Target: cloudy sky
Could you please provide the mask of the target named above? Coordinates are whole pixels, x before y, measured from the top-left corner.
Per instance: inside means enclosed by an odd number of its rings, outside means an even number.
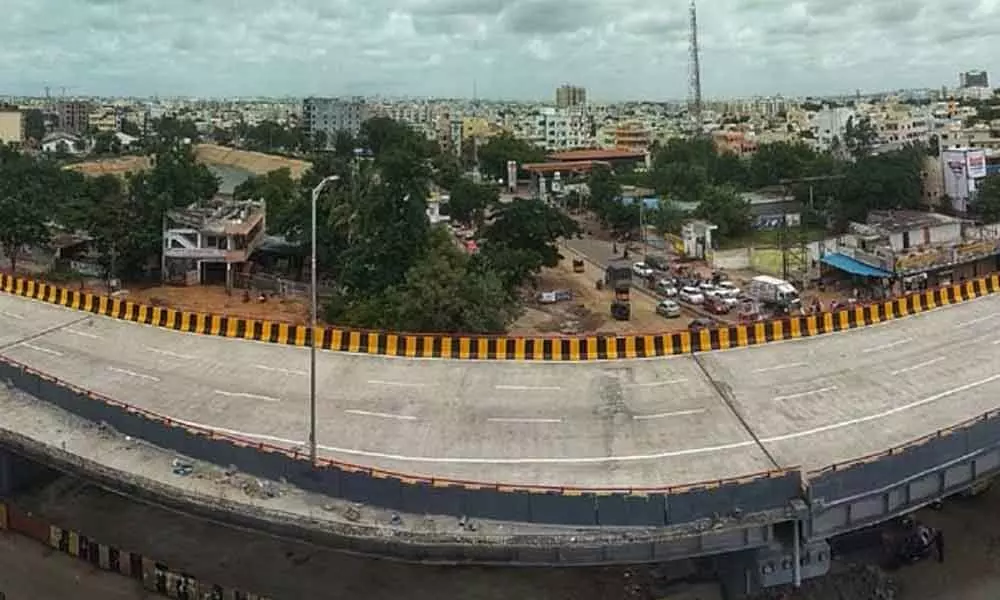
[[[0,94],[37,94],[67,86],[69,94],[118,95],[310,95],[471,96],[475,85],[481,98],[551,98],[555,86],[566,82],[585,86],[595,100],[683,98],[687,90],[687,0],[1,0]],[[1000,0],[700,0],[699,13],[704,94],[709,97],[773,94],[799,95],[956,85],[958,70],[997,67],[992,75],[1000,82]]]

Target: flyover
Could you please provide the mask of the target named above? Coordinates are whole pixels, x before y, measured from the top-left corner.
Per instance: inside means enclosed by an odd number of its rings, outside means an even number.
[[[999,281],[994,277],[856,310],[711,332],[616,338],[518,340],[438,337],[327,331],[318,345],[335,350],[318,354],[318,453],[351,472],[366,468],[374,480],[394,479],[403,489],[350,484],[343,477],[328,485],[288,477],[310,490],[396,509],[518,522],[595,527],[678,526],[735,512],[769,514],[770,521],[801,520],[806,540],[816,540],[896,514],[966,487],[1000,467],[1000,430],[993,417],[1000,385]],[[127,404],[190,431],[206,431],[302,459],[308,425],[307,329],[177,314],[5,278],[0,297],[0,357],[10,369],[44,374],[70,386]],[[429,498],[407,502],[407,484],[417,484]],[[464,491],[461,501],[445,497],[453,487]],[[258,474],[285,477],[282,466]],[[42,383],[18,386],[34,394]],[[767,544],[771,532],[747,546]],[[472,498],[485,487],[495,495]]]

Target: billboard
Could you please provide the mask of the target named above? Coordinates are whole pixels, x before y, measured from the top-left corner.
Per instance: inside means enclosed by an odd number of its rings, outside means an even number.
[[[987,173],[986,160],[986,155],[984,150],[968,150],[966,153],[966,164],[968,178],[975,179],[986,177]]]
[[[944,193],[951,198],[954,209],[960,212],[967,212],[967,203],[970,193],[967,154],[965,150],[945,150],[941,155],[944,184]]]

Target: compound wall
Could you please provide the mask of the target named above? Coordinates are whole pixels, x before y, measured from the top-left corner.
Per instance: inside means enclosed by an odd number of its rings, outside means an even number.
[[[106,423],[119,432],[199,460],[221,465],[234,465],[243,472],[271,480],[284,479],[296,487],[321,494],[413,514],[439,514],[508,521],[583,526],[668,526],[727,515],[737,510],[745,514],[786,509],[788,500],[801,494],[801,477],[799,471],[776,471],[747,476],[738,480],[716,481],[658,490],[597,490],[511,486],[420,478],[331,461],[313,468],[305,456],[274,447],[179,424],[169,419],[71,386],[11,362],[0,359],[0,378],[25,392],[93,422]]]
[[[597,360],[653,357],[757,345],[773,341],[793,339],[858,328],[990,294],[1000,291],[1000,277],[993,275],[958,285],[930,290],[879,303],[834,312],[703,330],[694,333],[687,331],[649,335],[546,337],[471,336],[442,334],[425,335],[329,328],[317,329],[317,347],[334,351],[404,357],[507,360]],[[302,346],[313,343],[310,327],[275,322],[193,313],[133,303],[0,274],[1,291],[110,317],[187,332]]]

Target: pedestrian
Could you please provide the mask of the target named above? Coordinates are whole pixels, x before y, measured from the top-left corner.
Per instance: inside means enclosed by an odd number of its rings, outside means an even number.
[[[934,541],[938,558],[939,563],[944,563],[944,544],[943,533],[941,530],[937,530],[935,534]]]

